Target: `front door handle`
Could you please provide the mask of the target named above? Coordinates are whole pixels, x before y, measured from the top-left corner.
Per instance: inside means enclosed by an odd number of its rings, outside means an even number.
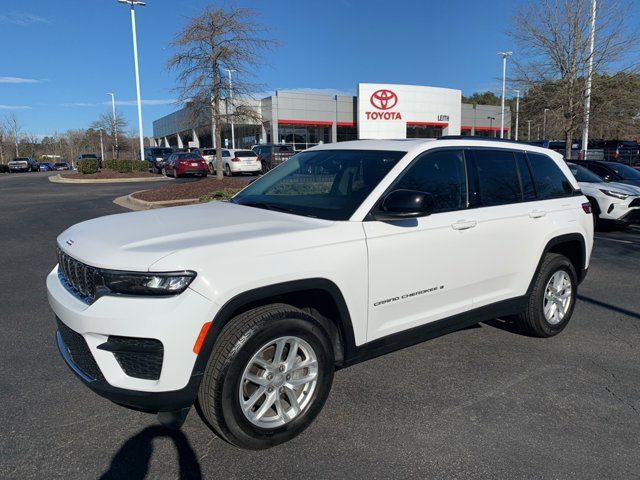
[[[468,229],[473,228],[477,225],[477,221],[473,220],[469,221],[464,220],[460,220],[460,221],[454,223],[450,226],[455,230],[464,230]]]
[[[529,215],[530,217],[535,219],[536,218],[541,218],[547,215],[547,212],[545,211],[538,210],[534,210],[529,213]]]

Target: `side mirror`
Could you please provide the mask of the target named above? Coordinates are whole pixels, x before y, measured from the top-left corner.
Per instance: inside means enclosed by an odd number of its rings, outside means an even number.
[[[378,211],[374,213],[375,220],[393,220],[422,217],[430,215],[433,211],[434,205],[433,197],[430,193],[412,190],[401,189],[393,191],[385,197]]]

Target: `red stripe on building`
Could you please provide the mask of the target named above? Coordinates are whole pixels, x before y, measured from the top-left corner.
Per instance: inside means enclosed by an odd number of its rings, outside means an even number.
[[[425,126],[442,127],[446,127],[450,124],[447,122],[412,122],[408,121],[406,124],[408,125],[406,126]]]
[[[495,127],[477,126],[475,128],[476,131],[494,131],[498,132],[500,131],[500,127],[499,126]],[[461,130],[468,131],[472,131],[474,127],[470,126],[461,126]],[[503,131],[509,131],[509,127],[505,126]]]
[[[334,122],[330,121],[310,120],[302,120],[282,119],[278,119],[278,124],[298,125],[317,126],[332,126]]]
[[[355,122],[337,122],[337,126],[342,127],[353,127],[355,126]]]

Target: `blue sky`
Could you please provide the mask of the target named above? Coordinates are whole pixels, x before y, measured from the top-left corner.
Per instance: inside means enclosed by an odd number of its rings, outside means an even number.
[[[270,28],[270,37],[281,41],[281,46],[265,55],[265,66],[257,70],[255,80],[270,90],[310,88],[355,92],[358,82],[382,82],[416,84],[460,88],[466,95],[475,91],[498,90],[501,65],[496,52],[514,47],[505,32],[505,25],[516,4],[523,0],[395,0],[326,0],[320,1],[238,0],[235,5],[255,7],[262,22]],[[13,111],[27,132],[38,135],[62,132],[70,128],[85,128],[102,113],[110,111],[110,99],[105,92],[114,92],[119,103],[117,108],[128,120],[131,128],[137,128],[131,30],[128,7],[111,0],[3,0],[0,15],[0,43],[3,47],[0,65],[0,118]],[[209,0],[147,0],[147,6],[137,10],[137,20],[145,134],[151,134],[153,120],[176,109],[173,74],[165,70],[165,63],[170,54],[168,44],[190,16],[197,15]]]

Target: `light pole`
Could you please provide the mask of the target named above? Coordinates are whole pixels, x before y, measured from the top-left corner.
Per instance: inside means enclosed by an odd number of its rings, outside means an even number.
[[[516,94],[516,109],[515,130],[515,136],[514,141],[518,141],[519,118],[519,106],[520,94],[520,90],[515,90]]]
[[[546,138],[546,121],[548,108],[545,108],[543,114],[543,125],[542,136],[543,136],[542,140],[545,140]]]
[[[491,116],[489,116],[486,118],[490,120],[490,132],[493,132],[493,122],[495,119],[495,117]],[[495,138],[495,133],[493,133],[493,138]]]
[[[101,156],[101,160],[102,162],[105,160],[104,157],[104,152],[103,135],[103,131],[104,130],[100,129],[100,138]]]
[[[119,3],[127,4],[130,5],[132,30],[133,44],[136,87],[138,114],[139,131],[140,153],[140,160],[144,160],[144,139],[142,119],[142,112],[139,73],[138,59],[137,40],[135,14],[135,6],[144,6],[147,4],[143,1],[131,0],[118,0]]]
[[[585,93],[584,129],[583,131],[582,150],[582,159],[586,160],[587,156],[589,133],[590,110],[591,90],[592,86],[593,66],[596,19],[596,0],[592,0],[592,6],[590,30],[589,36],[590,52],[588,64],[588,71],[586,88]]]
[[[528,124],[527,131],[527,140],[530,141],[531,141],[531,120],[527,120],[527,126]]]
[[[502,85],[501,108],[501,119],[500,138],[502,139],[504,135],[504,123],[505,111],[506,77],[506,65],[507,57],[511,56],[512,52],[509,51],[505,52],[497,52],[502,58],[503,65],[502,72]]]
[[[117,122],[115,102],[115,97],[114,93],[107,93],[107,95],[110,95],[112,100],[112,104],[113,126],[113,130],[115,146],[115,159],[119,158],[118,138],[117,131]]]
[[[233,94],[232,77],[231,73],[236,71],[232,69],[223,69],[228,72],[230,95],[232,106],[231,123],[232,149],[235,149],[235,142],[234,123],[233,116],[234,112],[233,101]]]

